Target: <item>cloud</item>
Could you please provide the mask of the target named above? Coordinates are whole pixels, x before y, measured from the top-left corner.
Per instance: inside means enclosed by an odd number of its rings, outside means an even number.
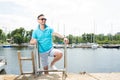
[[[17,28],[23,27],[27,30],[29,30],[33,29],[33,25],[38,24],[35,22],[36,21],[30,18],[25,18],[24,16],[10,15],[0,15],[1,21],[0,22],[3,24],[0,24],[1,27],[4,27],[11,31]],[[31,24],[32,24],[32,25],[31,26]]]
[[[23,26],[28,29],[34,29],[37,24],[36,17],[40,14],[42,13],[46,15],[47,19],[47,24],[52,26],[53,28],[58,29],[58,24],[59,26],[59,31],[63,32],[64,24],[67,33],[74,33],[73,29],[75,29],[76,33],[76,34],[81,33],[87,32],[85,33],[93,32],[94,25],[94,21],[95,21],[96,27],[96,33],[107,33],[111,31],[110,28],[110,24],[113,24],[114,27],[113,32],[116,32],[116,27],[117,29],[119,24],[120,25],[120,15],[119,7],[120,9],[119,3],[120,1],[116,0],[112,1],[113,0],[41,0],[43,1],[39,0],[0,0],[0,18],[3,20],[0,20],[0,25],[13,26]],[[102,30],[103,28],[104,30],[104,31]],[[28,27],[25,26],[30,26]],[[116,25],[118,26],[115,26]]]

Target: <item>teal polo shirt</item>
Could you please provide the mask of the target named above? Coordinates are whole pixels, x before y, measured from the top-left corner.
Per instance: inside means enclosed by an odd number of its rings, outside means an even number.
[[[48,26],[46,25],[45,24],[45,29],[43,30],[40,29],[40,25],[38,25],[38,28],[32,32],[32,38],[36,39],[38,43],[39,53],[41,53],[41,54],[46,52],[50,50],[53,46],[52,41],[52,34],[54,30]]]

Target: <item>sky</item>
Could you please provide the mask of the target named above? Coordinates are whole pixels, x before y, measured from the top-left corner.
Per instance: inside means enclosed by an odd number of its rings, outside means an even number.
[[[40,14],[44,14],[47,19],[47,23],[46,24],[54,29],[55,31],[65,35],[71,34],[74,35],[81,35],[85,33],[105,34],[110,34],[108,33],[114,34],[118,32],[120,32],[120,0],[0,0],[0,29],[3,29],[3,31],[8,32],[9,32],[16,29],[17,28],[23,27],[27,30],[36,29],[38,24],[37,21],[37,16]]]

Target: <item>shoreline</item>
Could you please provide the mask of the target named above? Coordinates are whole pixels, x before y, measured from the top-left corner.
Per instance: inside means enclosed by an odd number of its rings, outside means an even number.
[[[105,44],[101,45],[93,43],[83,43],[79,44],[70,45],[72,44],[70,44],[65,47],[70,48],[94,48],[92,49],[101,48],[114,48],[119,49],[120,48],[120,44]],[[26,44],[20,44],[22,45],[14,44],[0,44],[0,47],[6,48],[19,47],[19,48],[22,47],[20,48],[25,47],[34,48],[34,45]],[[64,44],[53,44],[53,47],[56,48],[64,48]]]
[[[73,73],[67,73],[67,76],[65,80],[120,80],[120,72],[113,72],[111,73],[79,73],[81,74]],[[0,75],[0,80],[62,80],[62,73],[52,73],[48,75],[43,75],[43,74],[39,76],[35,77],[35,75],[25,74],[27,75],[21,75],[7,74]]]

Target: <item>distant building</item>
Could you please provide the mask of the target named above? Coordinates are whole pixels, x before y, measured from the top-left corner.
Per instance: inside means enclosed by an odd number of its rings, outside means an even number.
[[[11,38],[12,39],[7,39],[8,44],[9,43],[13,43],[13,39]]]

